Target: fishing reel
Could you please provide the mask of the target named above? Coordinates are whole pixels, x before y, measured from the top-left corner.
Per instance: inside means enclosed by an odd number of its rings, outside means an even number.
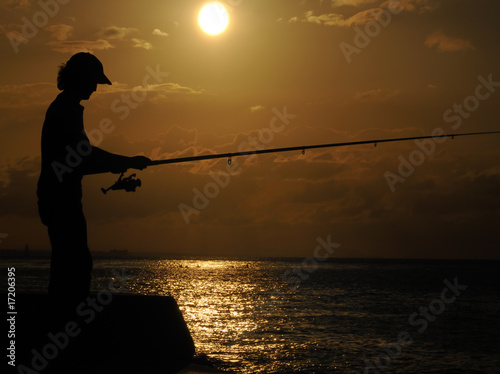
[[[113,185],[106,189],[102,188],[101,187],[101,191],[105,194],[110,190],[124,190],[128,192],[135,192],[136,188],[141,186],[141,180],[139,179],[134,179],[135,175],[137,174],[133,174],[127,177],[123,178],[124,174],[125,173],[121,173],[120,177],[118,179]]]

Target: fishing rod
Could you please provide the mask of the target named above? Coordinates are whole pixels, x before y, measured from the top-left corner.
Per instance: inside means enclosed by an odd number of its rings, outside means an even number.
[[[453,138],[463,136],[470,136],[492,134],[499,134],[500,131],[489,131],[487,132],[461,133],[411,137],[397,138],[381,139],[357,141],[300,146],[278,148],[238,152],[202,155],[161,160],[154,160],[147,166],[152,166],[205,160],[227,158],[230,165],[233,157],[283,152],[300,151],[304,154],[306,149],[317,149],[370,144],[374,144],[375,148],[380,143],[397,142],[404,141],[428,139],[443,138]],[[141,186],[141,180],[132,178],[136,175],[134,174],[123,179],[123,172],[117,182],[107,189],[100,189],[105,193],[109,190],[118,190],[123,189],[127,191],[135,191],[136,187]]]

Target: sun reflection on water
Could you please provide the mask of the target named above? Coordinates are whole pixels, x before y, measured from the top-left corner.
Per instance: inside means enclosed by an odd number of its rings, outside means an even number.
[[[282,286],[276,283],[276,278],[269,280],[268,263],[255,261],[206,260],[183,259],[185,260],[160,260],[144,266],[131,287],[131,292],[143,294],[170,295],[175,298],[188,325],[196,345],[197,352],[215,355],[223,362],[241,362],[241,352],[265,350],[270,352],[283,348],[283,339],[278,336],[269,336],[265,331],[265,325],[271,323],[270,316],[263,315],[258,306],[270,299],[272,290]],[[276,318],[272,318],[272,324],[278,322]]]
[[[364,318],[361,309],[352,304],[342,304],[347,291],[341,289],[332,293],[333,287],[327,282],[326,286],[295,289],[283,280],[283,273],[293,267],[295,263],[259,260],[255,261],[219,259],[178,259],[174,260],[148,260],[137,262],[132,271],[134,280],[130,284],[129,293],[173,296],[177,302],[194,340],[197,354],[206,355],[219,367],[247,373],[271,373],[294,372],[294,366],[299,362],[303,365],[314,367],[319,364],[333,368],[337,366],[345,367],[350,365],[347,358],[324,363],[324,354],[341,339],[343,346],[357,352],[363,348],[350,341],[356,337],[350,331],[352,324],[347,321],[333,338],[326,329],[328,319],[341,319]],[[329,271],[326,263],[322,271]],[[305,286],[313,283],[304,282]]]
[[[386,262],[363,260],[335,261],[321,263],[316,271],[295,290],[282,276],[302,263],[300,259],[239,261],[206,259],[159,260],[121,259],[99,259],[94,262],[92,293],[106,289],[117,270],[129,277],[128,286],[122,292],[136,294],[171,295],[176,299],[195,342],[197,355],[205,355],[217,367],[239,373],[328,373],[332,372],[355,373],[364,372],[365,366],[363,359],[372,359],[382,353],[381,348],[393,343],[399,331],[408,331],[408,315],[435,296],[435,283],[441,288],[444,274],[450,279],[457,274],[480,282],[474,291],[460,296],[460,309],[447,311],[432,326],[433,334],[418,334],[420,349],[406,349],[397,360],[391,360],[390,372],[405,373],[430,372],[438,368],[442,371],[453,371],[457,368],[471,368],[467,372],[494,372],[498,365],[490,332],[497,330],[499,308],[497,283],[490,281],[500,274],[497,263],[470,262],[464,267],[462,262],[436,262],[420,261]],[[48,282],[49,260],[27,262],[23,260],[11,261],[22,276],[16,284],[16,292],[30,292],[39,289],[43,292]],[[456,339],[460,331],[466,331],[465,339]],[[476,351],[474,357],[462,353]],[[484,324],[477,324],[479,314]]]

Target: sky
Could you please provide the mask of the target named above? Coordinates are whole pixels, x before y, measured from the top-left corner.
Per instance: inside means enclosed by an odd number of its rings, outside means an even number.
[[[499,2],[494,0],[222,0],[230,19],[228,29],[216,36],[206,35],[198,25],[197,14],[206,1],[193,0],[161,1],[0,0],[0,218],[0,248],[50,249],[49,237],[37,214],[36,185],[40,170],[40,135],[46,109],[59,92],[56,86],[57,67],[79,51],[91,52],[100,59],[112,86],[100,86],[85,106],[85,128],[93,144],[111,152],[132,156],[143,155],[155,160],[214,153],[376,139],[500,130],[498,119],[500,98]],[[116,180],[116,174],[85,176],[83,201],[91,251],[127,250],[162,254],[314,257],[319,239],[339,244],[330,257],[435,258],[500,258],[499,220],[500,216],[500,134],[480,136],[366,145],[254,156],[215,160],[156,166],[136,172],[143,184],[135,193],[122,191],[100,192]]]

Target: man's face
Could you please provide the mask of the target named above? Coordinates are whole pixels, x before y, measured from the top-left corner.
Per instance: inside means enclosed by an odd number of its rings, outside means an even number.
[[[92,93],[96,91],[97,87],[97,83],[87,83],[83,84],[80,90],[81,96],[80,96],[82,100],[88,100],[92,94]]]

